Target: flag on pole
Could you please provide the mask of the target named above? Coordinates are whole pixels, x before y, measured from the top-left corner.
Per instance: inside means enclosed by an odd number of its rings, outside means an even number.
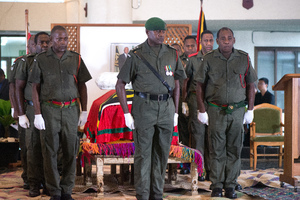
[[[28,47],[27,49],[28,45],[28,40],[29,40],[31,36],[29,28],[28,15],[28,9],[26,9],[25,12],[25,30],[26,44],[26,54],[28,54]]]
[[[199,37],[201,37],[201,33],[205,30],[207,30],[206,24],[205,17],[202,7],[202,1],[204,0],[200,0],[201,2],[201,6],[199,19],[198,23],[197,38],[197,52],[201,50],[201,46],[200,42],[201,38]]]

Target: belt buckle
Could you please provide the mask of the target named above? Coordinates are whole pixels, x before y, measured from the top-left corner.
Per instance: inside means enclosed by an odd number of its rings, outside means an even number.
[[[163,99],[163,94],[159,94],[158,96],[158,100],[156,101],[162,101]]]
[[[63,108],[65,104],[65,102],[61,102],[61,108]]]

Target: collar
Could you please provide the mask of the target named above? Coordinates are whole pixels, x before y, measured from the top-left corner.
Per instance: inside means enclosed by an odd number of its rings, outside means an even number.
[[[238,51],[234,48],[233,47],[232,52],[228,60],[228,61],[231,60],[235,57],[240,57],[240,55]],[[215,50],[214,51],[214,57],[219,57],[220,59],[227,60],[220,51],[219,48]]]
[[[48,56],[52,56],[56,58],[57,59],[59,59],[57,55],[53,50],[51,46],[47,51],[46,54]],[[72,53],[68,50],[66,50],[62,57],[61,56],[60,60],[63,60],[67,58],[68,56],[72,56]]]
[[[142,53],[146,53],[155,55],[156,56],[152,50],[151,49],[151,48],[148,43],[148,38],[142,45]],[[161,57],[164,53],[168,51],[168,47],[164,44],[162,44],[161,47],[158,57]]]

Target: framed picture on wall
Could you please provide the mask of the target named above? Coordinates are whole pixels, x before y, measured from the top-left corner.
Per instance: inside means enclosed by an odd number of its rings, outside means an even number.
[[[111,43],[111,56],[110,71],[113,72],[119,72],[126,60],[128,55],[129,51],[138,45],[138,43]]]

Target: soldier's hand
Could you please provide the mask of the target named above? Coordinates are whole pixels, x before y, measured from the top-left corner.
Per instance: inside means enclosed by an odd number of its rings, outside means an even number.
[[[174,127],[178,125],[178,114],[176,112],[174,115]]]
[[[198,114],[197,117],[198,115],[198,120],[203,124],[209,125],[208,124],[208,116],[207,112],[202,113],[200,112],[198,111],[200,110],[197,110]]]
[[[243,124],[250,124],[253,120],[254,117],[253,110],[247,110],[244,116]]]
[[[125,123],[127,127],[133,130],[134,128],[135,130],[134,121],[134,120],[131,114],[132,113],[125,113],[124,115],[125,119]]]
[[[189,108],[187,103],[186,102],[182,102],[182,112],[185,116],[189,116]]]
[[[87,121],[87,111],[82,111],[80,114],[79,121],[78,122],[78,126],[83,126]]]
[[[30,124],[28,119],[26,115],[23,115],[19,116],[19,125],[23,128],[29,128]]]
[[[45,130],[45,123],[43,118],[41,114],[37,114],[36,116],[35,114],[34,123],[35,127],[39,130]]]

